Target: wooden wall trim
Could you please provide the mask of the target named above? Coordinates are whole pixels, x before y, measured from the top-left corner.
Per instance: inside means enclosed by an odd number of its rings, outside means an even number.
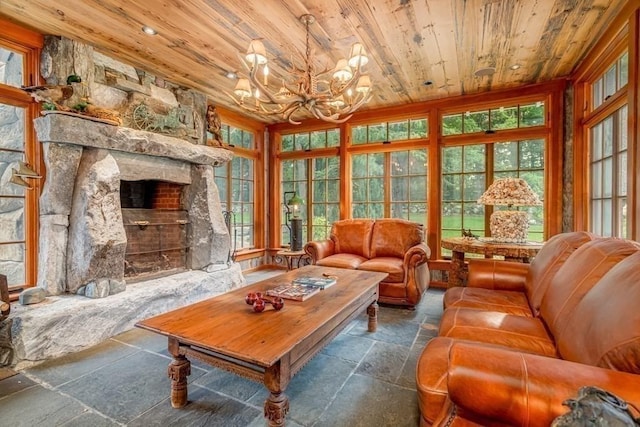
[[[632,190],[628,196],[628,211],[633,212],[628,217],[630,221],[629,228],[629,234],[632,239],[640,242],[640,5],[638,5],[629,23],[629,76],[628,99],[628,123],[629,137],[628,142],[629,150],[629,182]]]
[[[43,47],[44,39],[43,35],[38,32],[30,30],[0,17],[0,23],[2,38],[32,49],[40,49]]]

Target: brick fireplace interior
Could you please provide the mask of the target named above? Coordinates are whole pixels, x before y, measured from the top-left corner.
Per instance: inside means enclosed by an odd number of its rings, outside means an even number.
[[[169,182],[152,180],[142,181],[121,181],[120,190],[120,198],[127,243],[125,258],[125,277],[139,279],[171,274],[187,268],[187,259],[189,250],[188,233],[188,213],[184,207],[182,193],[184,185]]]

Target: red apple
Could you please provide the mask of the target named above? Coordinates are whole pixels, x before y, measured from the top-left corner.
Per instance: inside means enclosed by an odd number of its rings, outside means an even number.
[[[264,300],[262,299],[256,299],[253,304],[253,310],[258,313],[264,311],[266,305]]]
[[[274,297],[271,302],[275,310],[280,310],[283,308],[284,304],[284,299],[280,297]]]
[[[245,298],[245,301],[248,305],[252,305],[258,298],[256,294],[256,293],[251,292],[247,294]]]

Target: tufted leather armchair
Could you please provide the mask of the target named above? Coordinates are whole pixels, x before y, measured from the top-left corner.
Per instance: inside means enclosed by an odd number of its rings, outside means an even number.
[[[429,285],[430,277],[427,262],[431,251],[424,242],[424,230],[422,224],[400,219],[349,219],[334,222],[329,239],[321,241],[313,241],[305,244],[305,251],[311,257],[313,264],[321,266],[364,270],[389,273],[388,277],[379,286],[379,302],[414,307],[420,300],[422,295]]]

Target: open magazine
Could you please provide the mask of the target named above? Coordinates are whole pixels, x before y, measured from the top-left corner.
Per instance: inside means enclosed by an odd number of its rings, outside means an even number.
[[[300,277],[293,280],[292,283],[305,286],[317,288],[323,290],[331,286],[336,283],[336,277]]]
[[[265,295],[272,296],[276,296],[292,300],[303,301],[317,293],[321,290],[319,287],[306,286],[293,283],[287,283],[279,285],[275,288],[267,290]]]

